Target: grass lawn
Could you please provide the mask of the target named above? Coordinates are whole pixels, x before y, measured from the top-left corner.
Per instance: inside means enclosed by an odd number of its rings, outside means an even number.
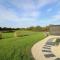
[[[0,41],[0,60],[33,60],[31,53],[31,48],[33,45],[34,44],[38,41],[44,38],[45,36],[43,32],[38,32],[24,31],[20,31],[19,33],[20,35],[24,35],[25,36],[18,37],[14,37],[14,34],[12,33],[3,33],[3,37],[5,37],[1,40]]]

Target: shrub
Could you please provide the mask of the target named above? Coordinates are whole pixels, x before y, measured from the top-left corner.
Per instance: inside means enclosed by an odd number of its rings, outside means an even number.
[[[21,37],[22,35],[21,36],[19,31],[15,31],[14,34],[15,37]]]
[[[17,37],[17,32],[15,31],[14,33],[14,37]]]
[[[31,34],[29,32],[25,31],[15,31],[14,34],[15,37],[22,37],[29,36]]]
[[[56,38],[55,45],[59,45],[60,43],[60,38],[58,38],[57,40]]]
[[[0,39],[2,39],[2,32],[0,32]]]

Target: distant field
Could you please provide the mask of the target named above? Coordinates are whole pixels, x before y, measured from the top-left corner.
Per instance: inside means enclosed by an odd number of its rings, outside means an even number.
[[[44,38],[45,36],[43,32],[39,32],[25,31],[19,31],[18,34],[19,32],[19,37],[14,37],[14,33],[3,33],[3,38],[4,39],[0,40],[0,60],[33,60],[31,53],[31,48],[33,45],[34,44],[38,41]]]

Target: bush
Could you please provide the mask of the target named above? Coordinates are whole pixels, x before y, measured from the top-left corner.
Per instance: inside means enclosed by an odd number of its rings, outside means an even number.
[[[0,32],[0,39],[2,39],[2,32]]]
[[[20,37],[29,36],[29,34],[28,33],[23,31],[24,32],[19,31],[15,31],[14,33],[14,37]]]
[[[14,37],[17,37],[17,32],[14,32]]]
[[[58,38],[57,40],[56,38],[55,45],[59,45],[60,43],[60,39]]]
[[[22,36],[22,34],[21,36],[19,31],[15,31],[14,34],[15,37],[19,37]]]

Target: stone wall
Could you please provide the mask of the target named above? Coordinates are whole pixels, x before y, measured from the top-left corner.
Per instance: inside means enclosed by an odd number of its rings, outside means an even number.
[[[55,35],[60,35],[60,25],[51,25],[50,28],[50,34]]]

